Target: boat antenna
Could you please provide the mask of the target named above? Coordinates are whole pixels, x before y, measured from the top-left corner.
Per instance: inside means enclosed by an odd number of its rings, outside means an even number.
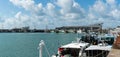
[[[43,46],[44,46],[47,52],[49,57],[50,57],[50,55],[47,48],[46,48],[45,44],[43,40],[41,40],[39,44],[39,48],[38,46],[39,52],[39,57],[42,57],[42,50]]]

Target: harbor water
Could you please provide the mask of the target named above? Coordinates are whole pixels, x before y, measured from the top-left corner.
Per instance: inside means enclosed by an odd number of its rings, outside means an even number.
[[[59,34],[55,33],[0,33],[0,57],[39,57],[39,50],[37,49],[39,45],[40,40],[44,40],[45,42],[45,44],[50,54],[50,55],[58,53],[57,52],[58,47],[60,47],[62,45],[69,43],[77,38],[77,34],[71,33],[66,34],[62,33],[57,33]],[[43,57],[48,57],[48,55],[44,47],[43,49]]]

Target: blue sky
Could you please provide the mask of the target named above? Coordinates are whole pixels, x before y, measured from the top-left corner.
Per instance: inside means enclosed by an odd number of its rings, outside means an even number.
[[[22,9],[18,7],[17,7],[14,5],[8,0],[0,0],[0,8],[1,12],[0,16],[12,16],[19,11],[21,11],[25,12],[24,9]],[[85,0],[76,0],[76,2],[77,2],[84,8],[86,9],[84,10],[88,10],[89,6],[93,4],[94,4],[95,0],[89,0],[91,1]],[[52,0],[34,0],[36,4],[41,3],[45,6],[47,3],[52,2],[53,4]],[[8,13],[9,11],[9,15]],[[53,0],[53,1],[54,1],[55,0]]]
[[[119,25],[120,25],[120,1],[118,0],[0,0],[0,11],[1,9],[0,16],[0,28],[12,28],[17,27],[30,26],[30,28],[38,28],[43,29],[47,26],[46,25],[50,28],[53,28],[61,26],[71,26],[75,25],[76,26],[92,24],[97,23],[103,22],[104,24],[103,23],[104,28],[115,27]]]

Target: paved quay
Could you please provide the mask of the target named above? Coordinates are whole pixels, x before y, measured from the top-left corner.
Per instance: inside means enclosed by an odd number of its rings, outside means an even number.
[[[120,57],[120,49],[118,49],[112,48],[110,52],[107,57]]]

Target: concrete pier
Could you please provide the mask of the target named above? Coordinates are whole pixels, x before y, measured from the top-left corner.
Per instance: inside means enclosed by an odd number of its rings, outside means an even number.
[[[120,34],[119,34],[114,42],[113,46],[110,52],[107,57],[120,57]]]
[[[112,48],[112,49],[108,55],[107,57],[120,57],[120,49],[118,49]]]

